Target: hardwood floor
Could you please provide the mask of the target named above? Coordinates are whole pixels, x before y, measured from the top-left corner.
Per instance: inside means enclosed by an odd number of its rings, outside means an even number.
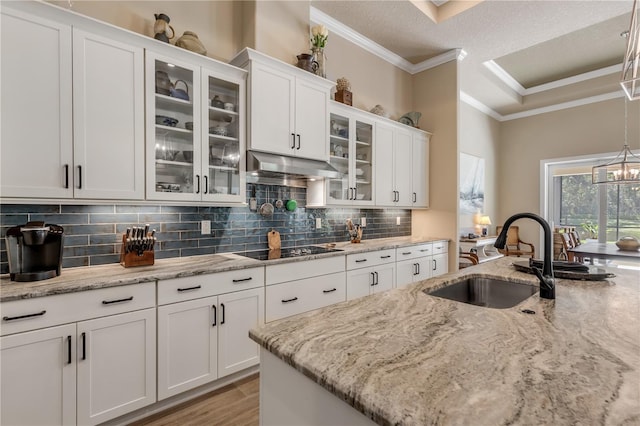
[[[202,425],[229,426],[257,426],[259,422],[259,375],[256,374],[187,402],[131,424],[131,426],[198,426]]]

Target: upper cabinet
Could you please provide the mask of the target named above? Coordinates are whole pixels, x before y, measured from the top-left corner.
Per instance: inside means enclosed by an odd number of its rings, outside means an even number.
[[[16,10],[3,4],[1,18],[2,60],[1,79],[2,91],[2,145],[1,176],[3,197],[124,199],[137,200],[144,198],[144,74],[143,49],[128,44],[112,34],[90,33],[58,21]]]
[[[203,201],[241,202],[244,198],[245,147],[244,142],[244,108],[245,72],[238,69],[235,75],[229,75],[207,68],[196,62],[159,54],[148,50],[146,56],[146,80],[152,83],[147,85],[147,199]]]
[[[376,205],[410,208],[428,208],[428,171],[429,159],[428,134],[424,132],[401,125],[383,122],[376,122],[376,135],[375,154],[377,159],[387,159],[386,167],[382,167],[379,161],[375,170],[376,188]]]
[[[364,114],[360,114],[354,109],[332,101],[330,105],[330,164],[345,175],[342,179],[330,179],[326,181],[326,196],[327,204],[344,204],[373,205],[373,166],[374,122]]]
[[[329,114],[328,109],[331,87],[335,84],[293,66],[269,57],[247,47],[230,62],[249,70],[248,91],[249,96],[248,117],[248,136],[250,149],[255,150],[327,161],[329,152],[327,139]]]

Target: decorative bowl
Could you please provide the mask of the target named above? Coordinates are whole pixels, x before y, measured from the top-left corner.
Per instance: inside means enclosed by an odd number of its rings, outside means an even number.
[[[156,122],[156,124],[163,125],[171,127],[175,127],[177,125],[178,121],[177,119],[161,115],[157,115],[155,116]]]
[[[640,247],[640,243],[637,238],[630,236],[626,236],[620,238],[615,244],[620,250],[627,251],[637,251]]]
[[[226,136],[228,135],[228,131],[226,127],[220,126],[210,127],[209,132],[212,134],[222,136]]]

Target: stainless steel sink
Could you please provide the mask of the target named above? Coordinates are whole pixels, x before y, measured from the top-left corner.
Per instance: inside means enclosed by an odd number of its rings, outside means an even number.
[[[538,291],[538,287],[532,285],[498,279],[482,277],[470,277],[462,280],[442,288],[432,291],[424,290],[426,294],[465,303],[492,308],[502,309],[512,307],[523,301],[534,294]]]

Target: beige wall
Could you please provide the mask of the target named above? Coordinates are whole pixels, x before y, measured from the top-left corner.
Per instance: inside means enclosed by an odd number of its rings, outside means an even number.
[[[616,152],[621,150],[624,140],[624,103],[623,98],[616,99],[501,123],[500,135],[498,211],[497,223],[501,223],[512,214],[522,212],[540,213],[540,160],[547,159]],[[632,149],[640,149],[640,102],[628,102],[629,144]],[[539,227],[533,221],[521,220],[518,223],[525,240],[536,243],[536,251],[540,253]]]
[[[452,240],[449,246],[449,270],[457,269],[458,220],[458,129],[460,104],[458,95],[459,91],[458,61],[452,61],[415,75],[413,79],[414,95],[414,109],[422,112],[421,127],[433,132],[430,145],[429,182],[430,193],[428,210],[414,210],[412,216],[412,232],[414,236],[446,237]]]
[[[485,192],[484,208],[482,213],[491,217],[492,224],[489,228],[489,236],[494,234],[497,217],[498,165],[500,122],[463,102],[460,104],[459,151],[468,154],[485,159],[485,180],[484,184]],[[474,224],[472,214],[460,214],[459,221],[459,229],[470,229],[466,232],[473,232]]]
[[[51,1],[49,2],[76,12],[146,36],[153,37],[154,13],[164,13],[170,17],[170,25],[174,28],[176,35],[171,41],[172,45],[187,30],[195,32],[207,50],[207,56],[225,62],[229,61],[242,47],[244,23],[242,17],[242,2],[226,1],[76,1],[71,2],[71,8],[67,1]]]

